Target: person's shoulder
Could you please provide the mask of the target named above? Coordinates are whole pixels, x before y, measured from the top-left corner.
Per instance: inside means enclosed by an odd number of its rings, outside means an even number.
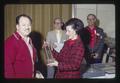
[[[48,34],[54,33],[54,30],[50,30],[49,32],[48,30]]]
[[[11,35],[8,37],[7,37],[5,41],[10,41],[14,40],[14,38],[13,34]]]
[[[62,33],[66,34],[66,31],[64,30],[62,30]]]
[[[105,31],[100,27],[97,27],[97,30],[101,32]]]
[[[50,31],[48,31],[47,36],[49,38],[50,38],[54,35],[54,31],[52,30]]]
[[[13,34],[11,35],[5,40],[5,44],[7,45],[7,44],[11,45],[15,44],[16,39],[15,38]]]
[[[100,27],[97,26],[96,25],[97,29],[102,30],[104,30]]]
[[[86,26],[81,30],[89,32],[89,28],[90,27]]]

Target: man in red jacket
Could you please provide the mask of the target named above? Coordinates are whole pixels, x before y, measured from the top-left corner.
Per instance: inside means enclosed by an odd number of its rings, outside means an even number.
[[[4,72],[5,78],[33,78],[35,74],[34,71],[35,71],[34,66],[35,59],[36,55],[35,49],[32,43],[32,41],[29,36],[28,36],[31,31],[31,29],[32,19],[28,16],[24,14],[17,16],[16,19],[16,30],[17,28],[16,32],[15,32],[9,37],[5,40],[5,46],[4,44],[5,49],[4,64]]]

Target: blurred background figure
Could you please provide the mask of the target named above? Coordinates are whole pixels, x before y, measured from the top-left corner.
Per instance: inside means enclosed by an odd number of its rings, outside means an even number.
[[[50,66],[56,66],[57,68],[57,70],[55,74],[55,78],[60,79],[71,79],[80,78],[80,72],[81,64],[83,59],[84,53],[84,48],[83,41],[81,39],[80,35],[79,35],[82,31],[84,27],[84,26],[83,22],[79,19],[75,18],[72,18],[65,23],[66,31],[67,36],[68,34],[69,39],[65,42],[63,47],[60,52],[58,52],[54,49],[52,49],[53,57],[54,55],[55,61],[52,63],[47,64]]]
[[[46,40],[49,44],[50,45],[52,45],[54,49],[58,52],[60,52],[60,50],[61,50],[63,46],[65,41],[68,39],[67,34],[66,36],[64,29],[63,31],[64,27],[63,26],[64,24],[62,20],[62,18],[58,17],[56,18],[55,18],[53,23],[54,29],[55,30],[50,31],[47,33]],[[47,78],[54,78],[55,68],[56,67],[52,67],[48,66],[47,74]]]
[[[88,64],[99,63],[103,62],[102,61],[102,59],[104,44],[104,34],[103,29],[98,27],[97,25],[97,21],[98,21],[96,16],[93,14],[89,14],[87,17],[88,26],[85,27],[86,31],[87,29],[90,35],[90,40],[88,46],[87,45],[88,51],[86,53],[85,57]]]
[[[115,38],[112,38],[107,35],[107,33],[105,33],[104,46],[104,52],[102,53],[104,53],[102,61],[102,63],[111,63],[115,62],[115,60],[116,54],[114,53],[116,53],[115,50]]]

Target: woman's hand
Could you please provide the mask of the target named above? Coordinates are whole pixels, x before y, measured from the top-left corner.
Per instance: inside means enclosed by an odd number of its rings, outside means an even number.
[[[48,63],[47,66],[58,66],[58,61],[54,60],[54,62]]]
[[[48,48],[49,46],[51,50],[52,50],[58,46],[53,43],[49,43],[45,41],[44,42],[42,48],[44,48],[48,46]]]
[[[50,46],[51,50],[52,50],[58,46],[53,43],[50,43]]]

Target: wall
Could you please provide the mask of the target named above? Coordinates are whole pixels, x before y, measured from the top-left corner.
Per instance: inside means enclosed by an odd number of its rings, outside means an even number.
[[[115,8],[114,4],[79,4],[71,6],[74,8],[72,8],[73,10],[72,14],[74,14],[71,16],[79,18],[84,21],[85,26],[87,26],[87,22],[86,18],[89,13],[92,13],[96,15],[100,22],[99,25],[99,27],[103,28],[104,30],[107,34],[109,36],[113,38],[115,38]]]
[[[62,17],[64,21],[64,22],[68,20],[68,19],[72,17],[71,16],[72,6],[70,4],[8,4],[4,7],[5,13],[4,11],[5,16],[4,14],[5,21],[4,19],[5,23],[4,21],[5,24],[3,25],[5,25],[4,30],[5,31],[4,34],[5,37],[3,38],[5,39],[12,34],[15,30],[15,25],[16,27],[15,20],[16,16],[20,14],[24,13],[32,17],[33,22],[32,25],[32,30],[36,31],[42,34],[44,38],[45,38],[48,31],[52,29],[53,29],[53,19],[56,17]]]

